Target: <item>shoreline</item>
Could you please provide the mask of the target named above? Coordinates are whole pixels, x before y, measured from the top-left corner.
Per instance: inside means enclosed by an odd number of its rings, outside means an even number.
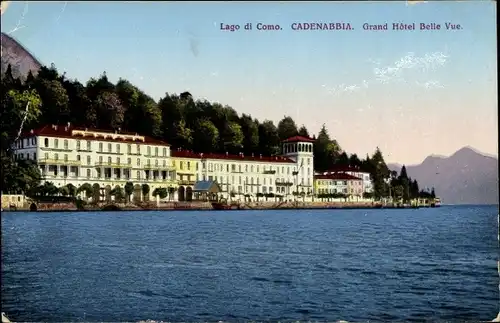
[[[381,209],[409,209],[432,208],[440,206],[420,205],[422,206],[398,205],[388,205],[361,203],[328,203],[324,202],[320,203],[308,202],[296,204],[272,205],[259,205],[243,204],[237,207],[231,209],[219,210],[214,209],[211,203],[205,202],[196,204],[182,205],[171,205],[155,206],[151,205],[145,206],[139,206],[107,204],[99,206],[93,206],[86,208],[78,208],[75,206],[66,204],[62,205],[58,203],[52,204],[39,204],[36,211],[32,210],[28,207],[13,209],[3,209],[2,212],[32,212],[36,213],[87,212],[127,212],[178,211],[247,211],[256,210],[263,211],[276,210],[280,211],[289,210],[358,210]]]

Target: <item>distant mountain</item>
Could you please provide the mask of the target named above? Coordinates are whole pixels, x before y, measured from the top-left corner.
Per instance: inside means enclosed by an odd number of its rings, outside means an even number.
[[[421,189],[426,187],[430,188],[434,187],[438,196],[442,199],[442,203],[447,204],[499,204],[498,159],[479,152],[471,147],[464,147],[448,157],[432,155],[427,157],[421,164],[406,166],[407,172],[409,176],[417,180]],[[402,166],[398,164],[388,164],[389,169],[399,172]]]
[[[21,79],[26,79],[30,69],[35,76],[42,65],[29,51],[14,39],[5,33],[1,33],[1,74],[5,73],[9,64],[11,65],[13,77],[21,77]]]

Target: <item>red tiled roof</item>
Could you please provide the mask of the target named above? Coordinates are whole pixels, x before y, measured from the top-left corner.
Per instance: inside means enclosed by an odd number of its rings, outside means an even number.
[[[361,181],[363,179],[344,173],[330,173],[332,174],[320,175],[316,175],[315,174],[314,179],[322,179],[341,180],[359,180]]]
[[[36,136],[43,136],[59,138],[64,138],[88,140],[95,140],[126,143],[145,144],[150,144],[164,146],[170,146],[168,143],[148,136],[140,136],[144,137],[144,141],[138,139],[134,140],[126,138],[117,138],[113,139],[111,135],[115,133],[115,132],[109,130],[89,129],[81,127],[75,127],[71,125],[67,126],[63,125],[47,125],[40,128],[29,131],[22,134],[21,138],[24,138]],[[86,136],[78,134],[72,134],[72,130],[76,130],[103,133],[95,138],[93,135]],[[135,133],[121,131],[116,133],[126,135],[139,135]]]
[[[261,155],[257,156],[247,155],[239,154],[241,155],[224,154],[202,153],[198,153],[190,151],[184,150],[171,150],[171,156],[180,158],[213,159],[227,160],[242,161],[269,162],[282,163],[295,163],[294,161],[288,158],[281,156],[263,156]]]
[[[330,169],[322,173],[327,173],[344,172],[364,172],[360,167],[352,166],[335,166]]]
[[[294,136],[284,140],[283,142],[289,142],[287,143],[298,142],[313,142],[316,140],[302,136]]]

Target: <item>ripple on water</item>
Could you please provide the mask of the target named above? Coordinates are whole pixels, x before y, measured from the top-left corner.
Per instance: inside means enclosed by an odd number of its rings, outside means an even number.
[[[484,241],[496,241],[496,207],[444,208],[438,209],[373,211],[336,210],[269,212],[206,212],[136,213],[34,214],[2,214],[2,310],[19,321],[137,321],[149,318],[173,322],[188,321],[336,321],[341,318],[347,321],[468,321],[491,320],[498,312],[498,276],[494,260],[497,256],[496,244]]]

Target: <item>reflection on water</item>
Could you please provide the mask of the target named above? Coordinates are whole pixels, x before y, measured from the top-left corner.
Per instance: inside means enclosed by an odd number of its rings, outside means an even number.
[[[75,213],[6,213],[2,214],[2,311],[19,321],[136,321],[148,319],[167,321],[226,321],[245,320],[356,321],[491,320],[498,312],[498,281],[496,267],[496,207],[444,207],[439,209],[392,210],[244,211],[220,212]]]

